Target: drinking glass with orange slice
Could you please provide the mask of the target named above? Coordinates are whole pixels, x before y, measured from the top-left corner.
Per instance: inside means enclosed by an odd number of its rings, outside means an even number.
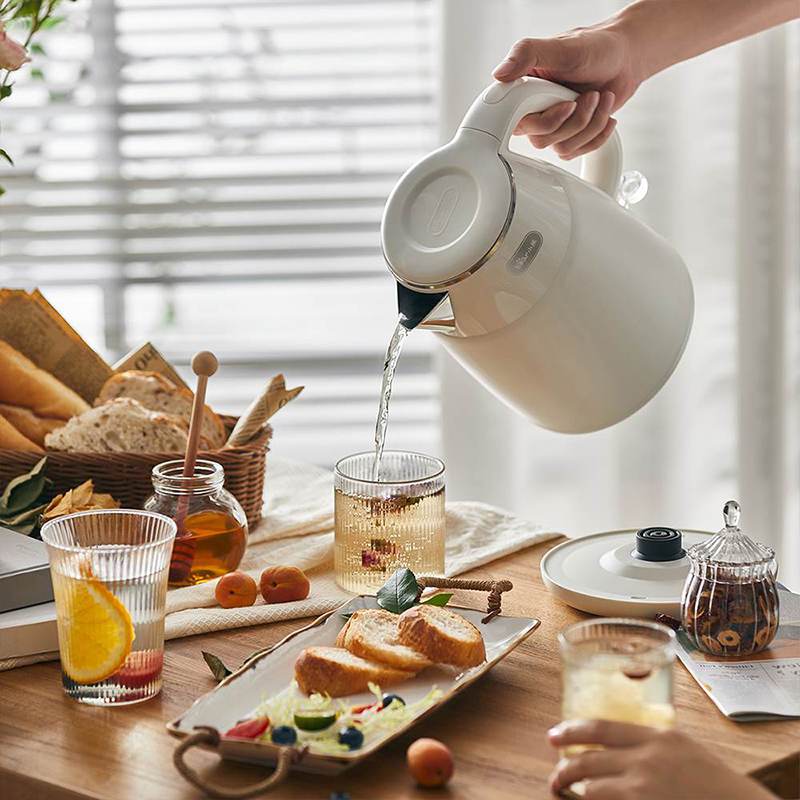
[[[163,660],[164,619],[168,571],[176,526],[173,520],[161,514],[134,510],[117,509],[80,512],[49,521],[42,527],[41,535],[48,548],[56,608],[63,685],[66,693],[81,702],[96,705],[121,705],[149,699],[160,692]]]

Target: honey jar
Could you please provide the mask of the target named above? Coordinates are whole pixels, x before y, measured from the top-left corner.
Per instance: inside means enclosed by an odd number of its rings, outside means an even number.
[[[169,586],[188,586],[216,578],[236,569],[241,561],[246,548],[248,532],[246,517],[241,505],[224,487],[224,468],[216,462],[197,459],[193,477],[183,477],[183,460],[168,461],[157,465],[152,472],[153,493],[144,504],[145,510],[158,512],[173,518],[177,525],[177,533],[172,553],[169,575]]]
[[[723,510],[725,526],[708,541],[692,546],[687,552],[691,567],[682,594],[682,625],[690,641],[699,649],[714,656],[731,657],[746,657],[765,649],[776,636],[779,618],[779,601],[776,582],[777,568],[774,550],[749,538],[739,527],[740,509],[736,501],[728,501]]]

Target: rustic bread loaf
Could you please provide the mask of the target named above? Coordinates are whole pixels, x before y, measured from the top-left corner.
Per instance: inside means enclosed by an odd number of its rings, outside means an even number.
[[[191,417],[193,395],[189,390],[177,386],[166,377],[156,372],[132,370],[116,374],[109,378],[103,386],[95,402],[95,407],[118,397],[128,397],[136,400],[147,409],[173,415],[181,418],[188,424]],[[212,450],[221,448],[226,440],[226,431],[222,420],[207,404],[204,411],[200,445],[202,449]]]
[[[325,693],[333,697],[355,694],[367,691],[369,682],[375,683],[383,687],[391,685],[413,677],[413,671],[400,670],[389,666],[361,658],[344,649],[336,647],[309,647],[302,651],[295,662],[295,678],[301,690],[307,694],[315,693]]]
[[[10,422],[0,415],[0,450],[13,450],[35,452],[43,452],[42,448],[19,432]]]
[[[0,404],[0,414],[18,430],[24,436],[36,444],[42,446],[47,433],[64,425],[64,420],[54,418],[40,417],[29,409],[14,405]]]
[[[89,406],[82,398],[49,373],[41,369],[5,341],[0,340],[0,403],[28,408],[40,417],[66,420],[87,410]]]
[[[179,453],[184,451],[187,443],[187,427],[182,419],[146,409],[138,402],[130,398],[118,398],[91,409],[72,419],[62,427],[48,434],[45,439],[46,448],[53,450],[84,452]]]
[[[430,666],[432,662],[418,651],[398,642],[398,616],[383,609],[363,609],[353,613],[343,631],[342,641],[344,647],[355,655],[391,666],[399,669],[416,672]]]
[[[399,642],[421,653],[433,662],[449,664],[463,668],[475,666],[483,662],[486,658],[483,638],[479,630],[470,622],[462,616],[445,608],[422,604],[411,608],[400,615],[397,625]]]

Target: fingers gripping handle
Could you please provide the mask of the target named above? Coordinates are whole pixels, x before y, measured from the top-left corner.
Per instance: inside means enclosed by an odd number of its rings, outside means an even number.
[[[478,96],[466,114],[460,127],[485,131],[500,141],[499,152],[505,156],[509,155],[508,143],[513,131],[520,120],[527,114],[541,112],[559,102],[575,100],[577,93],[561,85],[537,78],[525,77],[510,83],[495,82]],[[618,135],[615,130],[606,143],[582,158],[580,177],[615,198],[622,173],[622,146]],[[513,153],[513,157],[522,158],[527,157]]]

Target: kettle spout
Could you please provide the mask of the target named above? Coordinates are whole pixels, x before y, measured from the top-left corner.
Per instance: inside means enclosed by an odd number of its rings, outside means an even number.
[[[420,326],[427,328],[434,327],[430,318],[433,312],[441,305],[450,306],[444,302],[448,297],[448,292],[430,293],[417,292],[397,282],[397,295],[400,323],[408,330],[412,330]],[[437,314],[435,326],[438,330],[439,324],[448,322]]]

